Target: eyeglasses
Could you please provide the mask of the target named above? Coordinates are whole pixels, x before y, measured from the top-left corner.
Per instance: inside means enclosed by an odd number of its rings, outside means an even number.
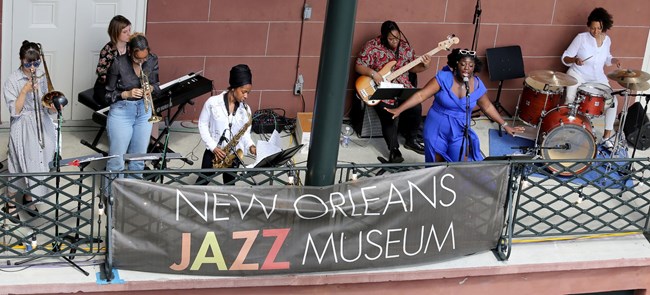
[[[473,51],[461,49],[459,52],[461,55],[467,55],[476,56],[476,51]]]
[[[31,68],[32,66],[36,68],[38,68],[40,66],[41,62],[41,60],[36,60],[34,61],[23,63],[23,67],[26,68]]]

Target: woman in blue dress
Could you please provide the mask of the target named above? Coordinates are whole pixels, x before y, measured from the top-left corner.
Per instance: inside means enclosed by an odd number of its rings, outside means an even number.
[[[477,135],[470,127],[468,131],[469,137],[469,153],[465,152],[463,146],[467,146],[464,140],[464,128],[466,124],[467,100],[469,96],[469,113],[477,105],[490,118],[502,126],[509,135],[524,131],[523,127],[512,128],[502,117],[487,96],[487,90],[481,79],[474,75],[481,70],[481,63],[474,51],[455,49],[448,56],[447,66],[443,67],[424,87],[413,95],[404,103],[397,108],[385,110],[393,114],[393,118],[397,118],[401,112],[434,96],[434,101],[428,112],[424,125],[425,161],[430,162],[479,161],[483,159],[480,149],[480,143]]]

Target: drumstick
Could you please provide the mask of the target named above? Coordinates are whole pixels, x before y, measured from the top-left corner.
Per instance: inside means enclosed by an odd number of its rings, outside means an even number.
[[[593,56],[594,55],[590,56],[583,60],[583,62],[587,61],[588,60],[593,57]]]

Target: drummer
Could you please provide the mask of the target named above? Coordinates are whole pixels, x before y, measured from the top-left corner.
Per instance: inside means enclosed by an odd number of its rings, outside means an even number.
[[[611,40],[608,35],[604,34],[608,30],[612,28],[613,22],[612,15],[607,12],[604,8],[598,7],[591,12],[587,19],[587,23],[588,32],[579,33],[564,52],[561,59],[564,64],[569,67],[567,73],[577,79],[579,83],[573,86],[568,86],[566,90],[566,105],[572,104],[575,100],[578,87],[582,84],[592,82],[608,85],[608,79],[604,71],[604,65],[610,66],[615,63],[620,69],[620,61],[612,56],[610,52]],[[602,141],[602,145],[607,148],[613,148],[613,143],[612,132],[617,111],[617,98],[613,99],[614,104],[605,111],[605,126]]]

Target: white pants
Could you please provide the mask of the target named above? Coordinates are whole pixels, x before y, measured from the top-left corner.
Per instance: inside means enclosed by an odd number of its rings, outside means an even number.
[[[571,86],[566,87],[566,99],[565,103],[568,104],[573,103],[577,95],[577,91],[580,85],[587,82],[592,82],[601,83],[605,85],[609,85],[607,83],[603,83],[599,81],[585,81],[580,74],[576,72],[570,68],[566,73],[578,80],[578,84]],[[617,113],[618,99],[614,96],[613,102],[613,106],[606,108],[605,113],[605,125],[604,129],[609,131],[613,130],[616,117]]]

